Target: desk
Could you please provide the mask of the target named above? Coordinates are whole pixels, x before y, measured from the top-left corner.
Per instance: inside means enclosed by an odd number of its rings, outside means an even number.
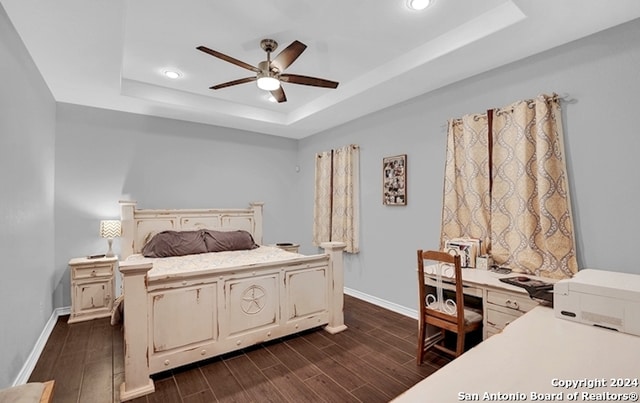
[[[482,298],[483,314],[483,339],[486,339],[498,333],[514,320],[538,305],[538,303],[531,299],[525,289],[501,282],[500,278],[517,276],[517,273],[503,274],[481,269],[463,268],[462,272],[464,291],[466,295]],[[435,287],[436,285],[434,266],[427,266],[425,270],[425,284]],[[554,279],[526,276],[534,279],[554,283]],[[445,288],[453,290],[452,284],[445,283]]]
[[[640,374],[640,361],[633,358],[640,349],[640,337],[556,318],[553,309],[539,306],[517,319],[502,332],[481,343],[414,386],[394,400],[395,403],[428,402],[440,403],[476,400],[482,401],[485,393],[515,394],[516,399],[492,399],[504,401],[540,401],[588,401],[583,393],[600,394],[599,398],[592,395],[590,400],[613,401],[611,397],[604,399],[606,393],[627,394],[640,392],[637,381]],[[584,382],[572,388],[556,386],[566,381]],[[622,380],[622,386],[613,385],[618,379]],[[577,398],[573,399],[569,395],[578,392]],[[593,388],[587,387],[586,382],[594,383]],[[541,398],[539,394],[550,394]],[[618,398],[616,400],[635,400]]]

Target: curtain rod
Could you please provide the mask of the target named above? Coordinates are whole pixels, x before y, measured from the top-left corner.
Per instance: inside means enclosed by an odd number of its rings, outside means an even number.
[[[354,149],[359,149],[359,145],[355,144],[350,144],[352,145],[346,146],[347,147],[351,147],[349,148],[356,150]],[[340,149],[332,149],[327,151],[326,152],[340,151]],[[318,158],[322,158],[322,155],[319,153],[317,153],[316,156]],[[341,147],[340,148],[346,147],[345,146]]]
[[[574,98],[570,97],[569,93],[565,93],[559,94],[553,93],[549,99],[558,100],[562,102],[571,104],[577,102]],[[535,98],[531,99],[523,100],[514,102],[514,103],[521,102],[531,102],[535,100]],[[456,118],[452,120],[454,123],[458,123],[462,122],[462,118]],[[449,122],[448,122],[440,127],[446,130],[448,129]],[[486,113],[477,113],[471,115],[480,117]],[[490,108],[495,110],[504,109],[504,108]],[[543,95],[545,94],[540,94]]]

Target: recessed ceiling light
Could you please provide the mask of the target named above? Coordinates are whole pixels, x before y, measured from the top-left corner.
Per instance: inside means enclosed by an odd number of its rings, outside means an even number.
[[[173,70],[166,70],[162,73],[167,77],[173,79],[177,79],[183,76],[182,75],[180,72]]]
[[[422,10],[428,7],[432,2],[432,0],[407,0],[407,5],[409,9],[414,10]]]

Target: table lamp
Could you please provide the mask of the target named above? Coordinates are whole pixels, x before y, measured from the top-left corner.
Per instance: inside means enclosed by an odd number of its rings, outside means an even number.
[[[108,244],[108,250],[105,256],[108,257],[113,257],[114,255],[112,248],[113,238],[121,236],[121,222],[118,220],[102,220],[100,223],[100,236],[103,238],[107,238]]]

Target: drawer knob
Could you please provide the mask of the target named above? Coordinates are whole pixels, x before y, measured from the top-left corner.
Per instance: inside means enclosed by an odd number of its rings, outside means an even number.
[[[202,349],[204,350],[201,350],[201,355],[204,355],[202,356],[206,355],[206,350]]]
[[[505,303],[508,308],[515,309],[519,309],[519,305],[517,301],[511,301],[509,298]]]
[[[165,366],[167,366],[171,363],[170,362],[169,360],[165,360],[164,363]]]
[[[96,275],[96,271],[94,270],[92,270],[91,275],[91,277],[95,277]]]

